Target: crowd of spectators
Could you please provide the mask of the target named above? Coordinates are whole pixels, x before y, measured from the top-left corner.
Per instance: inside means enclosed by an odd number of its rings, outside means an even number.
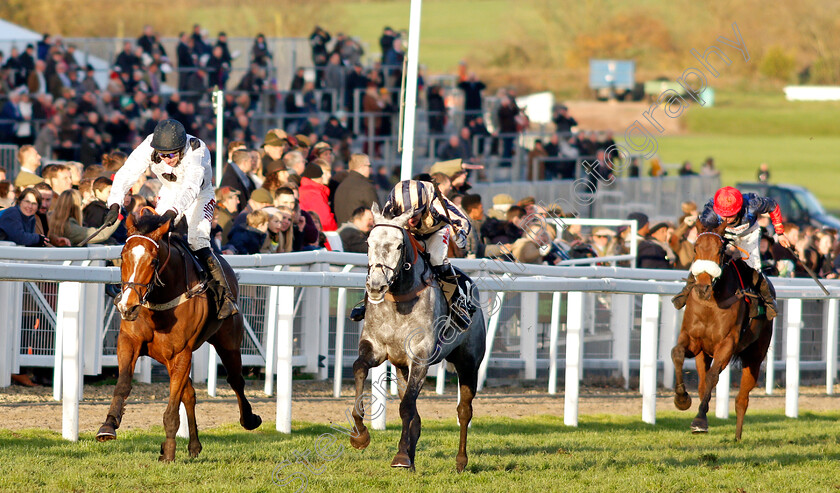
[[[249,148],[242,140],[229,143],[224,173],[216,191],[216,204],[212,235],[214,248],[219,252],[230,254],[279,253],[332,247],[327,236],[336,231],[332,241],[337,249],[366,252],[366,235],[372,226],[371,205],[390,190],[395,178],[381,176],[374,181],[369,157],[363,153],[350,155],[347,168],[336,159],[332,147],[325,141],[311,143],[302,135],[292,136],[279,129],[271,129],[259,149]],[[79,162],[41,166],[41,157],[35,146],[23,145],[18,152],[20,172],[7,180],[5,169],[0,174],[0,239],[25,246],[77,246],[103,224],[114,173],[123,165],[128,156],[119,150],[102,156],[102,163],[85,166]],[[124,216],[145,206],[154,206],[161,183],[150,174],[142,177],[132,188],[123,205]],[[121,244],[126,238],[125,225],[119,222],[95,235],[89,243]]]
[[[352,153],[345,168],[328,142],[321,140],[312,144],[302,135],[289,135],[279,128],[268,131],[260,148],[249,148],[242,140],[229,143],[224,173],[216,191],[216,210],[213,225],[213,247],[225,254],[278,253],[330,248],[366,253],[366,238],[372,226],[371,205],[380,201],[399,179],[382,168],[373,174],[369,155]],[[459,159],[439,162],[417,178],[431,181],[467,213],[474,228],[464,251],[452,250],[452,257],[487,258],[554,264],[568,258],[605,257],[629,254],[630,228],[598,227],[584,230],[578,225],[564,225],[559,232],[552,219],[564,217],[561,209],[548,209],[527,197],[516,201],[507,194],[495,195],[486,210],[480,196],[469,192],[467,164]],[[19,151],[20,173],[10,178],[0,169],[0,239],[27,246],[76,246],[102,224],[113,174],[122,166],[127,156],[119,150],[103,155],[101,164],[85,166],[78,161],[41,167],[41,157],[36,148],[25,144]],[[637,268],[687,269],[693,260],[693,243],[697,234],[697,205],[687,201],[675,221],[651,223],[644,213],[632,213],[628,219],[637,221]],[[787,224],[784,228],[802,262],[822,277],[833,278],[840,272],[840,243],[834,230]],[[770,276],[806,276],[806,271],[791,253],[775,243],[768,218],[760,218],[762,269]],[[124,205],[126,215],[147,205],[154,206],[160,182],[146,175],[135,184]],[[93,236],[91,243],[118,244],[125,240],[125,227],[119,223]],[[629,265],[625,259],[617,265]]]
[[[189,32],[180,32],[174,52],[169,54],[152,26],[147,26],[135,41],[126,41],[111,63],[105,84],[91,65],[85,65],[75,46],[47,33],[40,42],[0,55],[0,142],[34,146],[46,160],[77,161],[85,165],[98,164],[103,153],[114,148],[128,153],[165,117],[182,121],[188,132],[203,139],[215,158],[216,123],[210,96],[213,88],[226,89],[224,105],[224,142],[241,141],[253,149],[261,143],[258,129],[264,115],[280,116],[278,127],[290,134],[329,141],[345,164],[351,152],[361,150],[376,159],[383,158],[383,143],[395,137],[404,50],[403,34],[386,26],[379,41],[381,56],[363,66],[364,48],[356,39],[341,32],[334,35],[317,25],[310,36],[312,69],[297,68],[288,87],[278,87],[271,46],[262,33],[256,36],[238,74],[233,72],[234,61],[246,56],[230,48],[224,31],[211,40],[199,24]],[[486,84],[462,62],[454,86],[437,83],[427,85],[421,72],[417,85],[428,116],[428,132],[437,144],[431,152],[440,160],[458,159],[478,165],[486,154],[497,156],[501,166],[509,166],[516,150],[519,134],[530,125],[524,110],[518,107],[514,89],[501,89],[488,99]],[[590,155],[611,142],[612,136],[577,130],[577,122],[565,106],[558,105],[553,118],[557,132],[528,154],[530,179],[574,178],[576,158]],[[352,115],[357,110],[365,113],[356,123]]]

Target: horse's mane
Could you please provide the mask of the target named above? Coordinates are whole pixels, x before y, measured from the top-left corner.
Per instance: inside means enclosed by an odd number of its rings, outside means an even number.
[[[134,228],[138,234],[146,235],[160,228],[165,223],[166,219],[162,216],[155,214],[146,213],[139,216],[135,216]]]

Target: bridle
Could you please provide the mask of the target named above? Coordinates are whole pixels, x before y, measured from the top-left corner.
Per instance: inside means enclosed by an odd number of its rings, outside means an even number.
[[[721,243],[718,252],[718,259],[717,265],[723,270],[730,261],[724,261],[725,257],[725,251],[727,240],[721,235],[715,232],[710,231],[706,231],[698,234],[695,240],[695,247],[700,237],[706,235],[712,235],[718,238]],[[712,285],[713,287],[722,276],[719,276],[712,279]]]
[[[155,285],[160,286],[164,285],[159,275],[159,259],[157,253],[152,261],[153,272],[152,277],[148,283],[140,283],[129,281],[121,281],[121,295],[127,287],[132,287],[139,293],[138,288],[144,288],[143,294],[140,298],[140,305],[146,305],[148,297]],[[132,238],[138,238],[146,240],[150,242],[159,250],[160,246],[156,241],[144,235],[135,234],[126,238],[126,246]],[[171,255],[171,248],[170,253],[164,263],[164,267],[168,262]]]
[[[402,269],[409,272],[417,258],[416,245],[415,250],[414,262],[411,262],[406,261],[406,251],[405,247],[406,241],[406,235],[408,235],[408,231],[402,227],[390,224],[376,224],[371,228],[371,232],[374,228],[381,227],[388,227],[400,230],[403,235],[403,242],[398,245],[397,248],[400,252],[400,258],[396,265],[398,266],[402,265]],[[380,263],[376,263],[368,266],[367,280],[369,281],[371,271],[378,268],[382,270],[386,278],[388,287],[390,288],[398,277],[398,273],[397,269],[388,265]],[[392,272],[389,279],[388,271]],[[408,242],[411,242],[409,238]]]

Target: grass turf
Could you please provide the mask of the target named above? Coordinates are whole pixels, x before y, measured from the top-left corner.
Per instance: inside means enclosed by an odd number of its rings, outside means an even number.
[[[579,428],[564,427],[562,417],[542,416],[519,419],[474,419],[469,438],[470,462],[464,475],[454,473],[458,437],[456,420],[425,421],[417,453],[417,473],[389,468],[400,434],[393,424],[384,432],[372,432],[372,444],[364,452],[350,448],[346,436],[322,424],[295,423],[292,436],[278,434],[268,422],[258,432],[246,432],[233,425],[201,432],[204,449],[198,459],[186,459],[186,441],[179,439],[176,463],[163,465],[157,461],[157,450],[163,435],[162,428],[121,433],[120,439],[100,445],[86,432],[78,443],[65,442],[59,434],[40,430],[0,431],[0,491],[91,491],[257,491],[278,490],[271,474],[286,459],[289,463],[275,473],[276,480],[290,479],[281,490],[293,491],[305,485],[307,491],[511,491],[515,490],[558,491],[827,491],[840,488],[840,448],[837,431],[839,413],[804,413],[796,420],[785,418],[781,412],[748,413],[743,442],[734,443],[734,417],[727,420],[710,419],[710,434],[692,436],[688,431],[691,413],[660,412],[655,427],[642,423],[638,417],[598,415],[581,417]],[[339,438],[335,445],[322,440],[323,452],[336,454],[328,463],[315,457],[316,443],[326,433]],[[308,455],[309,468],[294,457]]]
[[[682,117],[689,133],[685,135],[658,137],[659,153],[664,162],[677,163],[690,160],[698,171],[703,160],[710,156],[714,157],[724,185],[731,185],[743,181],[755,181],[759,164],[767,162],[771,172],[771,182],[801,185],[811,190],[828,210],[836,212],[840,211],[840,196],[836,192],[835,184],[840,180],[840,168],[837,164],[836,150],[840,144],[840,139],[833,124],[840,106],[840,102],[788,102],[782,94],[764,92],[751,94],[725,91],[718,95],[717,106],[709,108],[694,107]]]

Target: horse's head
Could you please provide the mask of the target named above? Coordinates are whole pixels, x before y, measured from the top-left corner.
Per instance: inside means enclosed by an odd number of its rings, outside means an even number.
[[[701,299],[708,300],[712,293],[712,287],[714,283],[721,275],[724,256],[724,250],[725,244],[722,234],[724,228],[722,227],[715,230],[706,230],[699,233],[694,245],[695,257],[690,269],[696,280],[696,288]]]
[[[382,302],[385,293],[394,282],[403,268],[407,265],[406,253],[407,243],[407,234],[406,225],[411,215],[411,209],[398,217],[388,218],[382,214],[377,204],[373,203],[372,210],[374,221],[374,226],[369,233],[368,242],[368,274],[366,282],[366,288],[369,300],[374,303]]]
[[[157,215],[152,208],[144,207],[137,217],[131,213],[126,220],[126,225],[129,236],[122,250],[121,279],[121,292],[117,306],[123,319],[129,321],[136,320],[140,307],[147,299],[157,278],[159,242],[162,236],[169,231],[170,222]]]

